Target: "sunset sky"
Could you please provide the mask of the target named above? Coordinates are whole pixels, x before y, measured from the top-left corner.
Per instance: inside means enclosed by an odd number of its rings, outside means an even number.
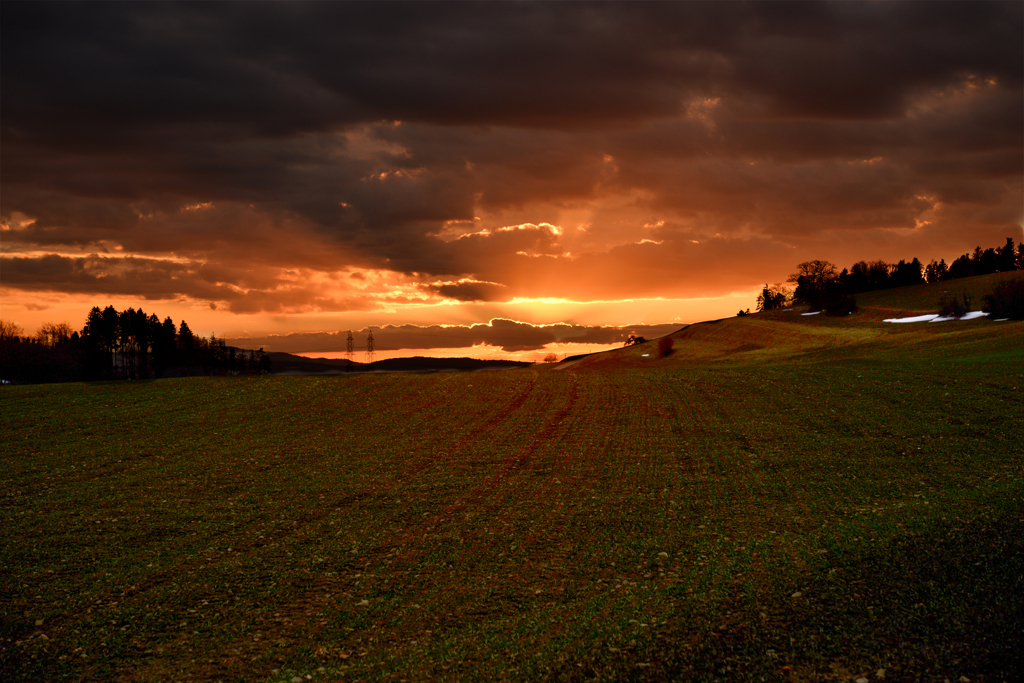
[[[845,268],[858,260],[940,259],[1024,238],[1024,4],[979,2],[693,3],[189,3],[4,3],[0,67],[2,146],[0,301],[3,316],[32,332],[42,323],[66,321],[79,330],[91,306],[134,307],[187,323],[198,334],[255,340],[274,350],[326,351],[350,329],[400,325],[425,348],[486,344],[490,351],[542,347],[553,339],[596,340],[599,326],[671,325],[731,315],[753,305],[761,285],[784,281],[800,261],[821,258]],[[520,323],[563,324],[546,337]]]

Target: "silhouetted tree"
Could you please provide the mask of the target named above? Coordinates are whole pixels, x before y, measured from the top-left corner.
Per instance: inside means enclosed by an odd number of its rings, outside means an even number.
[[[892,286],[893,275],[896,269],[896,265],[888,263],[883,260],[876,260],[868,264],[868,281],[870,289],[874,290],[887,288]]]
[[[177,341],[176,347],[179,364],[184,367],[191,367],[195,364],[196,342],[196,338],[187,324],[187,322],[183,320],[178,330]]]
[[[208,372],[216,374],[224,374],[229,368],[229,362],[227,348],[223,339],[217,338],[215,334],[212,334],[207,342],[207,357],[206,368]]]
[[[915,257],[910,263],[900,260],[896,265],[891,277],[891,282],[893,286],[910,286],[924,283],[923,274],[924,269],[919,260]]]
[[[158,360],[160,354],[158,348],[162,327],[158,317],[153,313],[146,318],[145,323],[151,351],[151,360],[148,361],[149,374],[146,376],[160,377],[165,366],[161,366]]]
[[[161,324],[157,316],[130,308],[120,312],[110,306],[101,311],[99,307],[91,308],[81,333],[72,330],[67,323],[44,323],[34,337],[20,338],[22,328],[6,321],[0,321],[0,370],[17,381],[34,382],[162,377],[171,374],[221,374],[231,372],[265,373],[271,370],[270,359],[261,350],[247,355],[213,335],[208,339],[194,335],[183,321],[180,335],[170,316]],[[18,345],[9,349],[5,346],[8,340]]]
[[[1008,237],[1005,244],[997,250],[997,270],[1000,272],[1009,272],[1017,269],[1016,259],[1017,251],[1015,248],[1013,239]]]
[[[103,348],[110,356],[110,370],[112,376],[118,376],[117,354],[119,350],[119,337],[118,332],[119,318],[119,314],[113,306],[107,306],[102,313],[102,322],[100,333],[102,336]]]
[[[103,351],[100,330],[102,326],[102,313],[98,307],[93,307],[90,311],[80,337],[80,346],[82,350],[83,368],[85,379],[94,380],[104,378],[109,368],[109,355]]]
[[[67,322],[61,323],[43,323],[38,330],[36,334],[36,339],[41,343],[47,346],[55,346],[59,344],[69,344],[73,330]]]
[[[836,266],[828,261],[816,260],[798,264],[796,273],[791,275],[788,281],[797,284],[793,296],[795,302],[809,304],[813,307],[819,307],[823,304],[829,285],[836,281],[837,277]]]
[[[866,261],[855,262],[844,280],[844,284],[849,291],[858,292],[869,291],[869,267]]]
[[[12,321],[0,319],[0,341],[14,341],[24,334],[24,329],[19,325]]]
[[[135,309],[129,308],[118,314],[118,342],[121,352],[121,361],[123,377],[128,380],[135,376],[137,361],[136,346],[133,329],[134,325]]]
[[[967,277],[975,276],[975,263],[969,254],[963,254],[951,263],[948,271],[949,279],[957,279]]]
[[[761,294],[757,297],[756,304],[756,310],[761,311],[771,310],[783,307],[787,302],[790,292],[779,283],[775,284],[770,287],[766,283]]]
[[[857,293],[886,288],[892,285],[892,275],[897,266],[881,260],[871,262],[861,261],[854,264],[846,277],[841,279],[845,291]]]
[[[997,272],[999,263],[995,248],[990,248],[982,250],[978,246],[972,259],[975,263],[975,274],[980,275],[989,274]]]
[[[157,376],[165,376],[169,369],[177,366],[177,329],[172,319],[168,316],[154,332],[154,364]]]
[[[933,283],[948,279],[949,270],[943,258],[938,262],[932,260],[925,269],[925,278],[928,283]]]
[[[129,342],[131,354],[131,361],[130,365],[131,371],[130,378],[149,378],[149,355],[151,342],[149,318],[141,309],[136,310],[128,309],[129,327]]]

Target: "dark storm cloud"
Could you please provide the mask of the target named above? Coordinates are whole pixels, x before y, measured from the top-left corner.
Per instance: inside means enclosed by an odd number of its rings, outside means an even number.
[[[505,301],[508,297],[507,286],[488,282],[464,281],[463,282],[447,283],[436,285],[424,285],[425,290],[443,297],[460,301],[472,302],[485,301]]]
[[[357,121],[394,118],[439,123],[577,125],[677,113],[680,94],[746,88],[762,94],[778,111],[839,117],[894,114],[913,90],[941,85],[954,73],[973,70],[1020,84],[1021,9],[1018,3],[833,3],[597,4],[327,3],[249,4],[157,3],[131,7],[119,3],[45,4],[5,3],[4,77],[14,112],[33,111],[63,122],[62,106],[97,126],[197,123],[281,135]]]
[[[128,254],[186,255],[208,264],[308,268],[324,272],[354,266],[417,274],[434,293],[468,301],[523,295],[588,297],[582,282],[617,282],[619,298],[715,280],[718,291],[756,267],[756,252],[792,259],[794,245],[820,245],[837,231],[861,232],[860,248],[891,246],[882,233],[924,226],[910,242],[960,251],[981,240],[1021,234],[1024,10],[1019,2],[773,3],[7,3],[2,4],[0,217],[27,216],[36,221],[17,232],[17,249],[39,252],[68,246],[99,253],[115,242]],[[443,233],[453,221],[470,225],[480,212],[527,214],[504,225],[540,224],[551,210],[596,202],[589,241],[566,233],[467,229],[462,240]],[[20,278],[29,264],[4,261],[3,286],[105,292],[118,278],[101,282],[54,259],[35,263],[36,285]],[[202,277],[186,294],[266,309],[259,296],[285,293],[264,282],[244,304],[231,287],[203,284]],[[658,215],[687,225],[638,246],[642,222]],[[611,196],[629,197],[636,216],[614,215],[599,203]],[[644,282],[649,272],[663,272],[661,286]],[[695,249],[694,244],[731,244],[731,249]]]
[[[736,83],[762,95],[778,115],[843,119],[858,118],[886,118],[901,113],[910,98],[919,92],[946,85],[953,76],[979,72],[1005,81],[1012,88],[1022,82],[1019,56],[1022,37],[1021,7],[1008,4],[980,7],[965,3],[935,3],[913,2],[874,3],[844,2],[807,5],[792,2],[758,9],[749,38],[736,43]]]
[[[205,125],[217,134],[281,136],[365,120],[396,119],[451,124],[574,126],[678,113],[681,95],[748,91],[760,94],[773,110],[790,115],[844,118],[897,114],[914,91],[943,85],[955,74],[973,72],[998,77],[1011,87],[1020,84],[1021,9],[1019,3],[719,3],[693,6],[687,3],[617,4],[310,3],[264,4],[149,3],[137,6],[114,3],[13,3],[4,3],[4,110],[25,133],[86,144],[100,131],[133,147],[132,131],[155,125]],[[70,117],[84,124],[76,131],[65,125]]]
[[[178,263],[131,258],[104,258],[95,255],[83,258],[74,258],[55,255],[47,255],[37,258],[16,257],[3,259],[3,285],[34,291],[42,291],[58,288],[69,293],[138,294],[148,298],[163,298],[168,295],[187,293],[182,291],[168,291],[165,284],[189,273],[188,267]],[[178,286],[191,288],[193,293],[207,298],[212,293],[206,283],[181,281]]]

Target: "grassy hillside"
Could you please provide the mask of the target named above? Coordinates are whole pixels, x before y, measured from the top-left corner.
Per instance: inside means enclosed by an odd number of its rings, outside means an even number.
[[[1024,633],[1024,445],[1024,323],[980,321],[887,325],[868,312],[840,319],[783,312],[691,326],[676,334],[676,352],[662,359],[650,343],[564,365],[479,374],[178,379],[143,382],[7,387],[0,391],[0,524],[0,667],[6,680],[232,681],[353,680],[856,680],[1011,680],[1023,669],[1019,646]],[[918,305],[890,291],[880,308]]]
[[[852,316],[832,317],[823,314],[807,315],[809,307],[801,306],[757,313],[747,316],[690,325],[671,335],[676,345],[668,358],[657,358],[657,340],[610,353],[594,354],[570,363],[574,367],[648,367],[657,360],[657,367],[719,361],[731,364],[808,360],[878,354],[892,348],[898,356],[945,355],[945,346],[952,345],[959,352],[976,345],[986,349],[1002,348],[1017,349],[1020,344],[1013,326],[1005,330],[984,319],[936,323],[902,324],[885,323],[885,319],[937,313],[942,296],[969,296],[973,310],[982,310],[984,297],[1002,279],[1024,277],[1019,273],[1001,273],[938,283],[876,291],[856,295],[860,310]]]
[[[1024,272],[1014,272],[993,274],[888,290],[881,290],[857,295],[858,304],[868,314],[882,314],[882,317],[890,317],[889,312],[904,314],[907,310],[914,314],[936,313],[939,307],[938,302],[943,295],[962,297],[965,293],[972,300],[974,310],[981,310],[983,306],[983,296],[991,292],[995,285],[1002,280],[1023,278]]]

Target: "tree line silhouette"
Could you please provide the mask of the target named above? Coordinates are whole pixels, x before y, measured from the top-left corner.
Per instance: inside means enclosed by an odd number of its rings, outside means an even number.
[[[1012,238],[1007,238],[1003,247],[983,249],[979,246],[971,253],[965,253],[947,265],[944,259],[924,265],[916,257],[909,261],[901,260],[897,263],[859,261],[839,272],[834,264],[827,261],[815,260],[798,264],[797,270],[787,281],[795,287],[790,289],[780,284],[766,285],[757,299],[757,310],[770,310],[793,304],[808,304],[813,309],[836,315],[844,315],[856,310],[855,294],[882,289],[937,282],[1000,272],[1024,270],[1024,243],[1015,246]]]
[[[271,371],[270,359],[262,350],[249,351],[230,346],[212,334],[208,339],[193,333],[185,321],[178,327],[169,316],[161,322],[155,314],[146,314],[141,308],[118,311],[111,305],[102,310],[98,307],[91,308],[82,331],[75,331],[66,323],[47,323],[41,326],[35,336],[24,336],[20,327],[8,321],[0,321],[0,379],[10,382],[49,382],[134,379],[224,374],[262,374]]]

